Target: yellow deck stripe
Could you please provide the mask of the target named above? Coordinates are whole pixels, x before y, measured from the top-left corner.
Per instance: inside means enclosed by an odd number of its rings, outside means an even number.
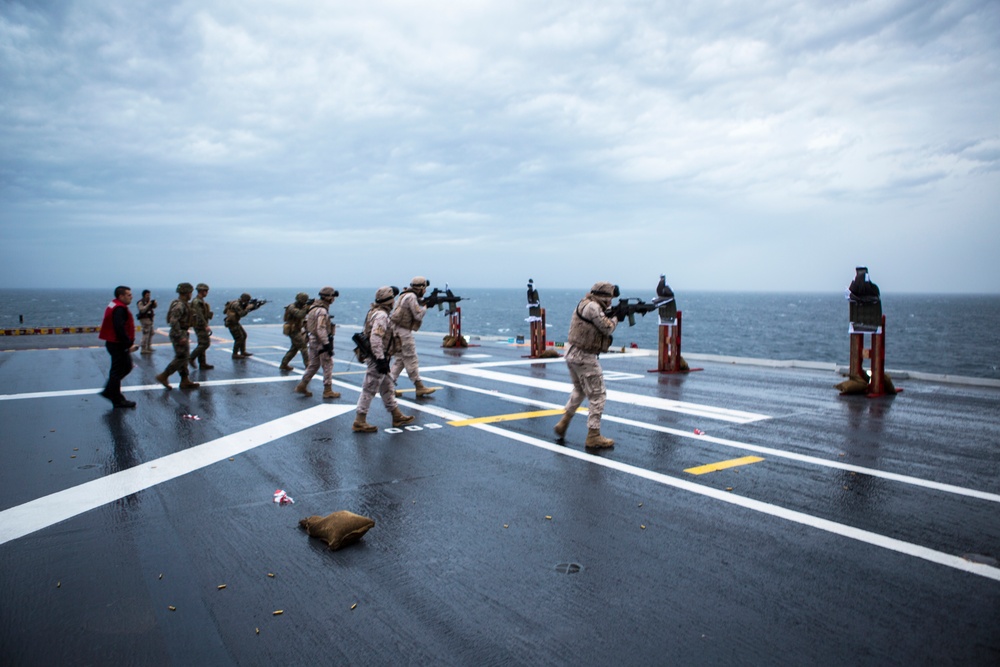
[[[516,413],[460,420],[447,422],[450,426],[466,426],[476,424],[482,424],[525,419],[550,416],[563,414],[564,409],[553,409],[540,411]]]
[[[740,458],[733,459],[691,468],[683,470],[684,472],[696,475],[699,475],[724,469],[741,466],[763,461],[763,458],[754,456],[748,456]]]

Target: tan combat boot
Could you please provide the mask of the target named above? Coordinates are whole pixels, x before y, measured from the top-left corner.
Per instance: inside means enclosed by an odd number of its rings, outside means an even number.
[[[573,416],[573,412],[565,412],[557,424],[555,425],[554,430],[559,439],[563,439]]]
[[[190,380],[188,376],[184,376],[181,380],[179,387],[182,389],[194,389],[200,387],[200,383],[194,382]]]
[[[416,390],[416,395],[418,398],[424,396],[429,395],[435,392],[437,388],[428,388],[419,380],[414,383]]]
[[[366,433],[377,432],[378,428],[366,422],[366,413],[357,412],[356,417],[352,426],[352,431],[357,432],[362,432]]]
[[[324,391],[322,397],[324,399],[337,399],[341,397],[340,393],[332,390],[332,385],[324,385]]]
[[[397,427],[402,426],[411,422],[416,418],[412,415],[404,415],[397,406],[392,413],[392,426]]]
[[[599,427],[598,429],[588,429],[588,434],[585,443],[585,447],[597,449],[604,448],[609,448],[614,446],[614,440],[601,435]]]
[[[168,378],[164,372],[155,376],[156,381],[163,385],[168,390],[172,389],[172,387],[169,383]]]
[[[313,395],[311,391],[308,391],[307,384],[304,380],[297,384],[294,390],[296,393],[300,393],[307,397],[311,397]]]

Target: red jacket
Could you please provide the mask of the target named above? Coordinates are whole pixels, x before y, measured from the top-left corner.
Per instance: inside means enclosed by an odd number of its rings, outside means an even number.
[[[99,334],[99,339],[115,343],[132,345],[135,337],[135,328],[133,316],[125,304],[116,298],[107,305]]]

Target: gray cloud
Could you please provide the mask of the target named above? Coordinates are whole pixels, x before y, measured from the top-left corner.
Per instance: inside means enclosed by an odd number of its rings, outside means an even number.
[[[527,274],[556,287],[590,284],[596,274],[637,286],[665,270],[676,289],[839,289],[855,263],[867,263],[883,286],[908,291],[942,289],[922,267],[941,258],[961,258],[956,291],[1000,291],[996,261],[1000,123],[997,119],[1000,6],[991,1],[916,2],[607,3],[338,3],[94,2],[0,4],[0,73],[6,94],[0,105],[0,281],[11,286],[44,279],[52,284],[174,283],[183,277],[222,285],[377,284],[432,268],[454,284],[519,286]],[[775,284],[774,266],[797,273],[794,281]]]

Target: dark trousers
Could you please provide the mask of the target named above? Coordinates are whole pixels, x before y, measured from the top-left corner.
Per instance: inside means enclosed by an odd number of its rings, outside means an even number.
[[[130,352],[130,346],[107,341],[106,347],[111,357],[111,367],[107,384],[105,388],[105,395],[113,400],[119,398],[124,398],[121,392],[121,382],[131,371],[133,367],[132,358]]]

